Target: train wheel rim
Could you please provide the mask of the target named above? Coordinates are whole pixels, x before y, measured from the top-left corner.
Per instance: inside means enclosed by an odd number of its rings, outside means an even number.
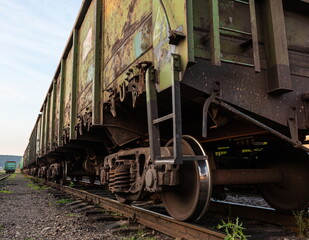
[[[61,163],[62,173],[60,177],[60,183],[61,185],[65,185],[67,181],[67,161],[66,163],[65,161]]]
[[[179,187],[174,191],[163,191],[161,195],[163,203],[168,213],[174,218],[181,221],[194,221],[200,219],[204,215],[207,210],[210,200],[212,187],[211,182],[210,170],[208,160],[200,160],[198,161],[185,161],[181,167],[180,165],[180,174],[181,182]],[[201,145],[191,136],[183,136],[182,146],[184,155],[202,155],[207,156]],[[169,141],[166,146],[172,146],[172,141]]]

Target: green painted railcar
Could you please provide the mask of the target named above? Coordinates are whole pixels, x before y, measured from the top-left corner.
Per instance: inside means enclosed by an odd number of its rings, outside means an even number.
[[[232,185],[255,185],[270,205],[281,211],[301,210],[309,205],[308,173],[309,168],[308,149],[303,145],[309,132],[309,2],[301,0],[112,0],[85,0],[82,6],[41,109],[24,156],[24,172],[65,183],[67,177],[79,179],[88,175],[93,182],[97,177],[103,185],[108,185],[110,190],[115,193],[119,201],[126,202],[148,198],[154,193],[159,193],[168,212],[175,218],[181,220],[197,220],[205,213],[211,197],[224,200],[227,190]]]
[[[4,169],[6,173],[14,173],[16,169],[16,162],[14,161],[6,161],[5,164]]]

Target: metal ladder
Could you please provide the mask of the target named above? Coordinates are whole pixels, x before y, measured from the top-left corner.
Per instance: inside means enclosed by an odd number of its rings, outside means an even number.
[[[151,158],[155,163],[160,164],[182,164],[184,157],[182,154],[182,130],[181,107],[180,84],[180,79],[179,75],[181,70],[180,60],[180,56],[176,54],[172,54],[172,83],[171,87],[172,93],[172,113],[169,114],[162,117],[158,117],[157,91],[156,90],[156,72],[153,67],[147,70],[146,79],[146,91],[147,105],[148,127],[150,148],[151,154]],[[160,135],[159,124],[172,118],[173,124],[173,156],[163,157],[161,155],[160,139]]]
[[[181,106],[180,76],[181,68],[180,60],[180,56],[176,54],[172,54],[172,83],[171,87],[172,93],[172,113],[169,114],[162,117],[158,117],[157,91],[156,90],[156,70],[152,67],[147,70],[146,77],[146,90],[147,110],[148,124],[149,140],[151,156],[152,161],[157,164],[181,164],[185,161],[204,160],[208,157],[201,155],[198,156],[194,155],[182,155],[182,129]],[[174,120],[173,121],[173,155],[171,156],[163,157],[161,154],[160,137],[160,133],[159,124],[170,119]]]
[[[258,38],[256,17],[255,4],[255,0],[248,0],[248,2],[243,0],[232,0],[240,4],[244,4],[249,6],[250,15],[251,33],[229,28],[224,27],[220,27],[219,13],[219,9],[218,0],[209,0],[210,10],[210,34],[211,56],[211,61],[213,65],[221,66],[221,62],[236,63],[241,65],[250,66],[254,67],[256,72],[260,72],[261,69]],[[221,58],[220,37],[220,30],[242,34],[246,35],[251,36],[252,39],[242,44],[243,45],[251,45],[251,41],[252,43],[254,65],[250,64],[241,62],[237,62]]]

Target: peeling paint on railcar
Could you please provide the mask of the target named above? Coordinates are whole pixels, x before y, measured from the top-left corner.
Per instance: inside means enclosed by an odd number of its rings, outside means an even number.
[[[53,141],[56,145],[58,137],[59,121],[60,102],[60,74],[59,74],[56,80],[56,103],[55,120],[54,133],[54,137]]]
[[[186,69],[188,62],[188,42],[187,19],[187,0],[180,0],[176,1],[166,0],[159,1],[153,0],[153,25],[154,29],[153,34],[154,62],[154,66],[158,71],[158,82],[159,80],[158,90],[161,91],[171,86],[172,69],[171,64],[172,53],[178,53],[181,57],[181,63],[182,75]],[[176,46],[169,43],[169,38],[171,30],[181,32],[186,37]]]
[[[53,117],[54,119],[53,113],[54,115],[54,109],[55,105],[54,98],[54,91],[56,91],[56,89],[52,89],[50,93],[50,101],[49,118],[48,135],[47,143],[51,152],[53,149],[53,138],[52,140],[53,133],[52,131],[54,122]]]
[[[108,63],[113,56],[115,52],[119,49],[131,34],[136,31],[136,27],[137,29],[151,13],[151,1],[147,0],[117,0],[113,1],[105,1],[103,19],[104,26],[103,30],[104,42],[104,66]]]
[[[103,91],[113,83],[116,87],[122,82],[123,82],[125,78],[121,79],[119,77],[129,66],[138,59],[142,58],[146,61],[152,61],[152,58],[146,58],[145,60],[144,54],[151,48],[152,44],[151,36],[152,36],[151,6],[151,1],[147,0],[128,0],[120,1],[105,1],[104,12],[105,12],[103,21],[104,25],[103,29],[104,45],[103,52],[104,50],[104,57],[102,66],[104,70],[101,79]]]
[[[36,136],[36,156],[40,156],[41,152],[41,123],[42,119],[41,115],[39,115],[36,125],[37,129]]]
[[[104,84],[104,89],[105,89],[103,93],[103,102],[107,102],[111,93],[105,90],[112,88],[113,89],[117,89],[117,92],[120,92],[120,88],[119,87],[123,81],[126,85],[127,83],[127,82],[123,80],[127,77],[126,71],[125,71],[119,75],[115,80],[108,84],[107,83],[107,81],[102,82],[107,85],[105,85]],[[138,63],[139,62],[150,61],[148,60],[153,59],[153,52],[151,48],[146,52],[143,55],[137,59],[133,60],[131,63],[132,66],[136,66]]]
[[[64,118],[63,127],[65,128],[69,126],[70,122],[70,114],[71,106],[72,86],[73,60],[73,50],[71,49],[68,54],[65,65],[65,83],[64,102]]]
[[[151,48],[152,44],[151,35],[152,31],[152,27],[151,16],[149,16],[144,22],[132,35],[128,36],[127,40],[123,44],[114,54],[108,64],[106,65],[104,73],[103,82],[104,90],[108,86],[117,78],[136,60],[142,56],[146,52]],[[145,59],[145,61],[152,61],[152,58],[148,59]]]
[[[92,101],[92,83],[94,79],[94,38],[95,40],[94,33],[95,5],[94,1],[92,1],[85,17],[79,31],[79,37],[78,44],[79,48],[78,61],[78,91],[77,96],[78,102],[77,115],[83,115],[85,108],[91,105]]]

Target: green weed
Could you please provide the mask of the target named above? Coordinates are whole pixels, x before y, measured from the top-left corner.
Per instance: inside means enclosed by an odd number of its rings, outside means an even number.
[[[68,214],[65,215],[71,217],[79,216],[77,214],[70,213]]]
[[[225,240],[237,240],[235,239],[243,240],[247,240],[248,236],[249,238],[250,236],[244,234],[243,231],[246,229],[242,226],[243,224],[239,222],[239,218],[237,216],[236,221],[236,223],[234,223],[230,220],[228,218],[228,221],[226,222],[222,220],[222,224],[218,224],[217,229],[222,230],[225,232],[226,236],[224,239]]]
[[[32,183],[30,183],[26,185],[28,186],[28,187],[35,190],[41,190],[46,189],[49,187],[39,185]]]
[[[14,192],[7,190],[0,190],[0,193],[10,194]]]
[[[74,186],[75,188],[75,183],[72,181],[71,180],[68,186],[73,188]]]
[[[128,225],[126,224],[124,224],[119,227],[122,229],[127,229],[128,227]]]
[[[123,215],[118,212],[109,212],[109,215],[114,216],[121,216]]]
[[[65,204],[73,202],[73,200],[71,199],[60,199],[56,201],[55,200],[54,204],[59,204],[57,205],[61,204]]]
[[[13,180],[16,178],[16,173],[14,173],[8,177],[8,179]]]
[[[301,239],[307,239],[309,236],[309,218],[305,216],[304,215],[305,212],[303,211],[295,211],[297,212],[293,212],[294,216],[296,220],[296,224],[298,227],[298,234]]]
[[[144,229],[139,229],[137,233],[133,236],[128,237],[121,239],[124,240],[157,240],[157,238],[155,237],[144,237],[145,235],[144,231],[142,230]]]

